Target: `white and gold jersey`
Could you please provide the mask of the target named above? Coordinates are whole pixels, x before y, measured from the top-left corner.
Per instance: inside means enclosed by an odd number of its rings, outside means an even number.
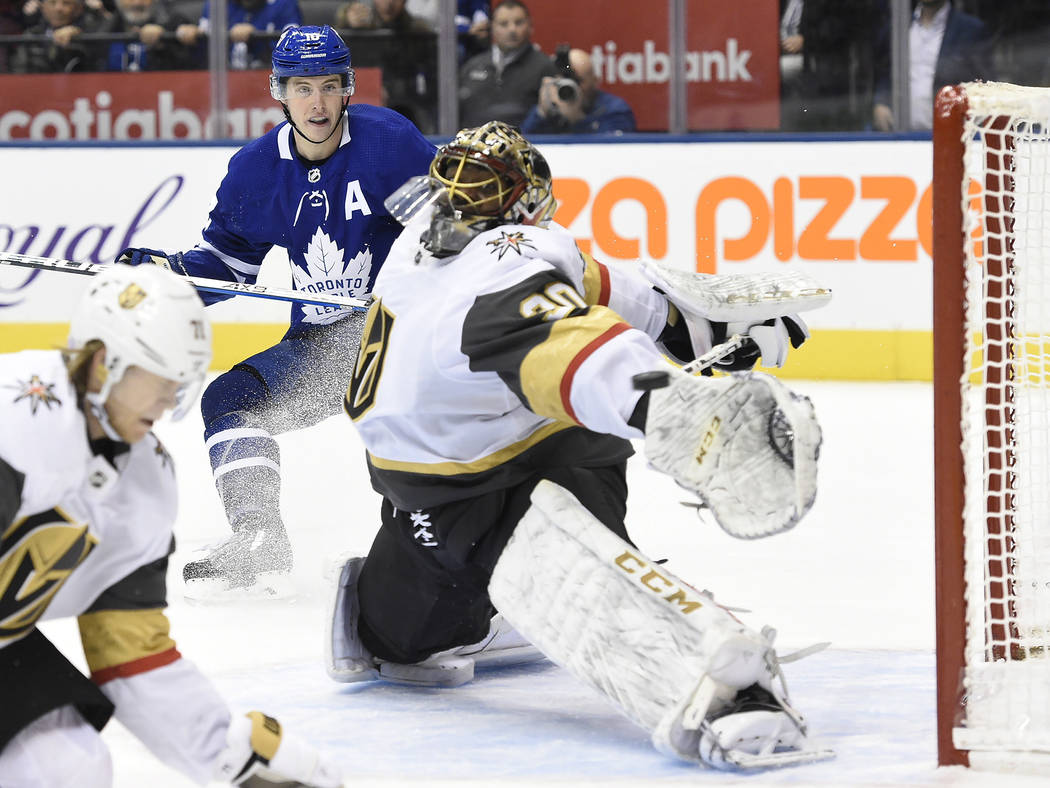
[[[622,460],[632,452],[628,440],[642,435],[627,422],[641,394],[632,387],[632,375],[661,367],[665,362],[653,341],[667,321],[667,301],[646,282],[628,271],[606,266],[581,253],[565,229],[507,225],[479,234],[459,255],[435,260],[417,243],[430,218],[425,211],[411,222],[394,245],[378,278],[353,379],[344,404],[365,442],[374,486],[400,508],[417,509],[515,484],[538,467],[603,465]]]
[[[22,478],[19,500],[0,542],[0,647],[28,631],[38,620],[82,614],[107,589],[142,566],[166,557],[170,553],[177,498],[171,459],[153,434],[131,447],[121,444],[112,461],[91,451],[85,420],[59,351],[30,351],[0,356],[0,419],[6,427],[0,433],[0,459]]]
[[[43,619],[76,616],[91,677],[113,703],[117,718],[163,760],[202,783],[212,778],[215,759],[224,745],[230,710],[203,675],[177,651],[165,612],[165,570],[172,547],[177,498],[173,463],[153,434],[130,446],[109,440],[89,441],[86,422],[59,351],[27,351],[0,355],[0,507],[0,650],[19,643]]]

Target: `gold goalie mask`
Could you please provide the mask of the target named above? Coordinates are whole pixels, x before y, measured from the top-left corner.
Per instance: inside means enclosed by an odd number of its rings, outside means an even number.
[[[547,227],[558,205],[553,196],[550,169],[545,159],[514,127],[499,121],[491,121],[481,126],[460,130],[451,142],[439,149],[431,164],[428,176],[413,179],[387,200],[386,204],[393,217],[404,223],[424,205],[432,202],[434,206],[430,226],[423,238],[423,247],[437,258],[459,253],[477,234],[501,225],[518,224]]]

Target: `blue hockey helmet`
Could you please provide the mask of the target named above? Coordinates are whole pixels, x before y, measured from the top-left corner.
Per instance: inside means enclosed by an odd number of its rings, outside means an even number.
[[[272,72],[270,76],[270,92],[274,99],[281,101],[287,99],[286,82],[291,77],[309,77],[335,74],[343,75],[341,96],[354,95],[355,77],[351,65],[349,49],[335,30],[328,25],[291,27],[285,30],[275,45],[272,55]]]

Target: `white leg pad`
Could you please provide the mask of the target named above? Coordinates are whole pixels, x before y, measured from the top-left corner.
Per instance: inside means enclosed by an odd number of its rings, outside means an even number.
[[[361,557],[352,557],[343,561],[337,568],[335,584],[329,597],[326,614],[325,658],[327,674],[335,681],[346,683],[371,680],[379,676],[374,659],[361,642],[357,632],[359,609],[357,593],[357,582],[365,559]]]
[[[628,717],[652,733],[656,748],[684,759],[698,761],[701,722],[741,689],[759,682],[770,684],[768,641],[748,628],[704,594],[698,592],[608,530],[566,490],[546,480],[538,485],[532,495],[532,506],[520,522],[496,566],[488,589],[493,603],[516,628],[553,660],[613,701]]]

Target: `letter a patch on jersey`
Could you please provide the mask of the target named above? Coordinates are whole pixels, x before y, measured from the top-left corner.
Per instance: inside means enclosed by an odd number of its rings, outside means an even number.
[[[344,400],[344,409],[352,420],[357,420],[373,406],[382,371],[394,319],[394,315],[378,300],[370,308],[364,329],[353,376]]]

